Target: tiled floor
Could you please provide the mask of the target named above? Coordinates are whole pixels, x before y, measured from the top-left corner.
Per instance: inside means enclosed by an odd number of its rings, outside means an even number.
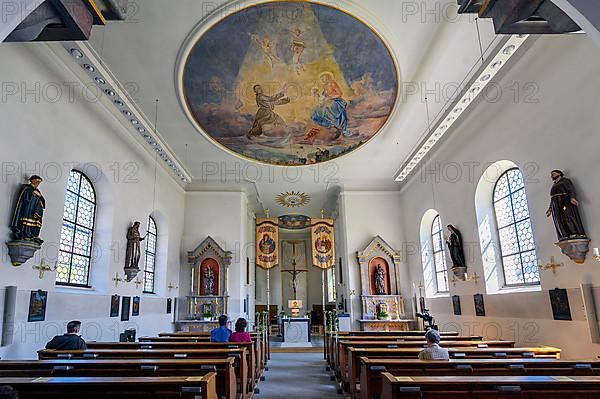
[[[259,384],[260,392],[255,398],[260,399],[310,399],[343,398],[336,393],[337,389],[334,382],[330,381],[329,374],[325,370],[325,363],[322,353],[272,353],[271,358],[268,364],[269,370],[265,374],[266,380]]]

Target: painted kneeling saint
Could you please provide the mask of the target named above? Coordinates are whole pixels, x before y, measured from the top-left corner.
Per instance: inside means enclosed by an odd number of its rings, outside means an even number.
[[[287,88],[287,83],[282,91],[272,96],[268,96],[264,94],[263,89],[261,85],[255,85],[253,89],[256,95],[256,101],[258,108],[252,128],[247,134],[247,138],[251,139],[253,137],[262,135],[263,133],[264,126],[268,124],[275,125],[286,125],[286,124],[282,117],[275,112],[274,113],[275,106],[287,104],[291,101],[286,96],[285,92]]]

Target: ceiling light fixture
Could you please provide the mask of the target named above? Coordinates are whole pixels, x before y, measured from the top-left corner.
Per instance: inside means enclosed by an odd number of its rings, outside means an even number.
[[[508,60],[515,54],[517,49],[528,39],[529,35],[513,35],[503,44],[494,56],[489,58],[489,61],[486,66],[480,69],[476,79],[469,80],[471,84],[455,102],[447,110],[436,124],[423,139],[421,143],[409,158],[405,161],[404,165],[394,180],[401,182],[407,179],[412,171],[416,168],[425,155],[434,148],[436,144],[473,102],[485,89],[499,72],[506,65]]]
[[[146,132],[153,130],[151,125],[144,117],[142,112],[136,107],[118,82],[105,67],[88,43],[81,42],[65,42],[62,46],[71,58],[78,60],[77,65],[86,70],[89,74],[93,74],[91,77],[99,87],[104,86],[101,90],[109,97],[111,98],[111,102],[127,119],[139,134],[143,136],[146,141],[180,180],[185,183],[191,183],[191,178],[189,175],[178,162],[169,149],[165,151],[166,145],[161,139],[156,140]],[[68,64],[66,60],[61,56],[64,62]]]

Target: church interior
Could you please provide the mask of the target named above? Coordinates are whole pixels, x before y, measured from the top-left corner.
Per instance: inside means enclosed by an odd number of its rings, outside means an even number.
[[[600,188],[592,190],[600,145],[598,99],[600,88],[600,7],[590,0],[337,0],[201,0],[0,0],[1,170],[0,398],[187,398],[220,399],[323,398],[380,399],[405,398],[600,398],[600,249]]]

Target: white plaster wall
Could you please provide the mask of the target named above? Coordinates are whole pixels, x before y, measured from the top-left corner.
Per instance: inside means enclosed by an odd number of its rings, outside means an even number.
[[[600,53],[588,37],[577,36],[551,36],[539,38],[522,58],[499,82],[503,95],[497,102],[483,102],[477,105],[457,127],[451,136],[403,188],[399,205],[407,246],[419,242],[419,225],[425,211],[431,208],[438,210],[445,224],[452,224],[462,231],[470,274],[483,275],[474,199],[477,182],[488,164],[501,160],[510,160],[521,166],[525,179],[538,257],[545,265],[552,255],[565,265],[554,275],[550,270],[541,273],[541,291],[491,295],[485,295],[486,317],[474,317],[473,293],[487,293],[483,282],[460,282],[450,286],[451,295],[461,295],[463,317],[453,317],[450,298],[427,299],[428,305],[442,327],[457,328],[452,323],[458,322],[462,331],[486,335],[490,338],[514,339],[520,344],[544,344],[562,347],[566,357],[594,357],[600,353],[600,346],[591,344],[579,289],[581,283],[600,284],[600,266],[590,255],[583,265],[574,264],[553,245],[556,240],[553,222],[544,215],[549,203],[550,170],[560,168],[575,181],[588,234],[592,239],[591,247],[600,247],[600,208],[596,205],[600,200],[597,175],[600,115],[597,107],[600,84],[597,75],[600,65]],[[556,287],[567,288],[574,322],[553,321],[547,291]],[[411,280],[415,282],[423,281],[420,251],[409,251],[408,258]]]
[[[0,235],[2,243],[10,239],[9,225],[14,201],[20,185],[32,174],[39,174],[45,179],[40,188],[47,202],[41,236],[46,242],[34,259],[18,267],[12,267],[5,245],[1,245],[0,265],[2,280],[0,296],[4,295],[3,287],[15,284],[18,288],[14,344],[0,348],[2,358],[35,358],[37,351],[55,334],[63,330],[67,321],[75,319],[83,320],[83,335],[85,339],[114,340],[127,324],[136,327],[140,336],[171,330],[171,315],[166,315],[166,297],[177,297],[177,290],[168,291],[170,281],[177,287],[179,271],[180,241],[182,235],[184,191],[159,165],[156,177],[156,196],[154,200],[154,158],[147,153],[100,103],[83,100],[82,85],[75,86],[71,99],[66,83],[76,84],[78,79],[57,63],[44,44],[13,44],[1,43],[0,48],[0,73],[3,88],[0,109],[0,119],[2,123],[0,153],[2,172],[0,184]],[[55,273],[47,273],[42,280],[32,268],[44,258],[48,264],[56,257],[56,245],[60,236],[66,182],[71,167],[83,168],[93,182],[97,193],[96,235],[91,272],[91,289],[57,288],[54,283]],[[155,213],[159,232],[158,245],[156,295],[142,294],[142,286],[136,287],[133,283],[114,285],[112,279],[118,271],[123,276],[125,238],[127,227],[134,220],[141,220],[143,232],[150,213]],[[131,318],[130,322],[121,323],[118,318],[109,318],[109,297],[113,294],[141,297],[141,316]],[[45,323],[27,323],[29,290],[47,289],[49,296]],[[8,90],[9,85],[19,91]]]

